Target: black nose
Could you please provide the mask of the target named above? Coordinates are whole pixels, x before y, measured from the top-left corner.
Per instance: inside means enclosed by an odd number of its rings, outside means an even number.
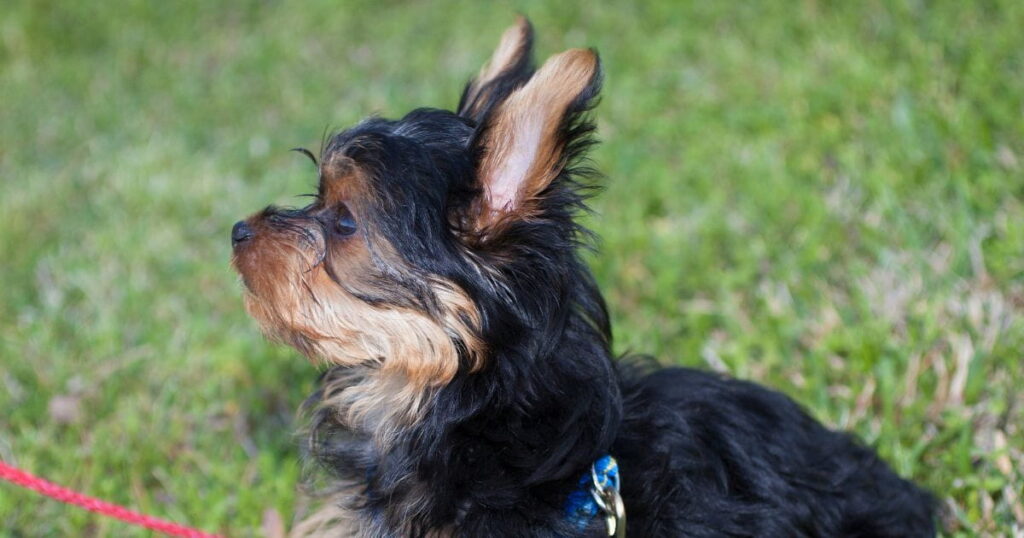
[[[232,246],[235,246],[252,238],[253,232],[247,223],[243,221],[236,222],[232,229],[231,236]]]

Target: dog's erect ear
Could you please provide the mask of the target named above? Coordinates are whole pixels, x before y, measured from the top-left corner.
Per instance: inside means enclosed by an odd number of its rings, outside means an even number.
[[[531,24],[525,17],[519,16],[515,24],[504,32],[498,46],[487,63],[483,66],[477,77],[469,82],[464,90],[457,109],[458,114],[478,122],[492,108],[529,79],[534,70],[532,57],[533,31]]]
[[[587,144],[592,127],[585,117],[600,89],[601,75],[599,58],[593,50],[571,49],[550,58],[525,85],[515,91],[484,118],[473,141],[478,157],[477,176],[482,194],[473,211],[472,220],[477,231],[484,231],[493,225],[511,220],[528,218],[536,213],[542,194]]]

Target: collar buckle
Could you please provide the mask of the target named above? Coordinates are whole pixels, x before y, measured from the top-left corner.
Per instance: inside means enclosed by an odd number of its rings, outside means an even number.
[[[620,486],[619,472],[609,473],[607,469],[599,474],[596,462],[591,468],[592,483],[590,487],[590,493],[598,507],[605,517],[608,536],[615,538],[626,538],[626,517],[624,504],[619,490]],[[616,465],[613,459],[611,465]]]

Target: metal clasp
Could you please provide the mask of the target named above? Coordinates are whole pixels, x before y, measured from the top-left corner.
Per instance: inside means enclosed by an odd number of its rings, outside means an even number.
[[[606,525],[609,537],[620,538],[626,538],[626,517],[624,504],[619,491],[620,484],[618,474],[608,484],[603,485],[593,465],[591,469],[592,485],[590,492],[594,500],[605,516]]]

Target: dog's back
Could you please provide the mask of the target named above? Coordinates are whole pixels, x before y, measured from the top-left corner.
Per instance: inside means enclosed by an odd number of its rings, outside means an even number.
[[[809,417],[797,404],[781,394],[753,384],[690,369],[663,369],[627,382],[624,392],[626,409],[622,433],[614,448],[624,473],[624,497],[631,499],[630,535],[675,537],[746,536],[770,537],[907,538],[936,536],[932,519],[934,503],[930,495],[897,476],[873,452],[845,434],[830,431]]]

